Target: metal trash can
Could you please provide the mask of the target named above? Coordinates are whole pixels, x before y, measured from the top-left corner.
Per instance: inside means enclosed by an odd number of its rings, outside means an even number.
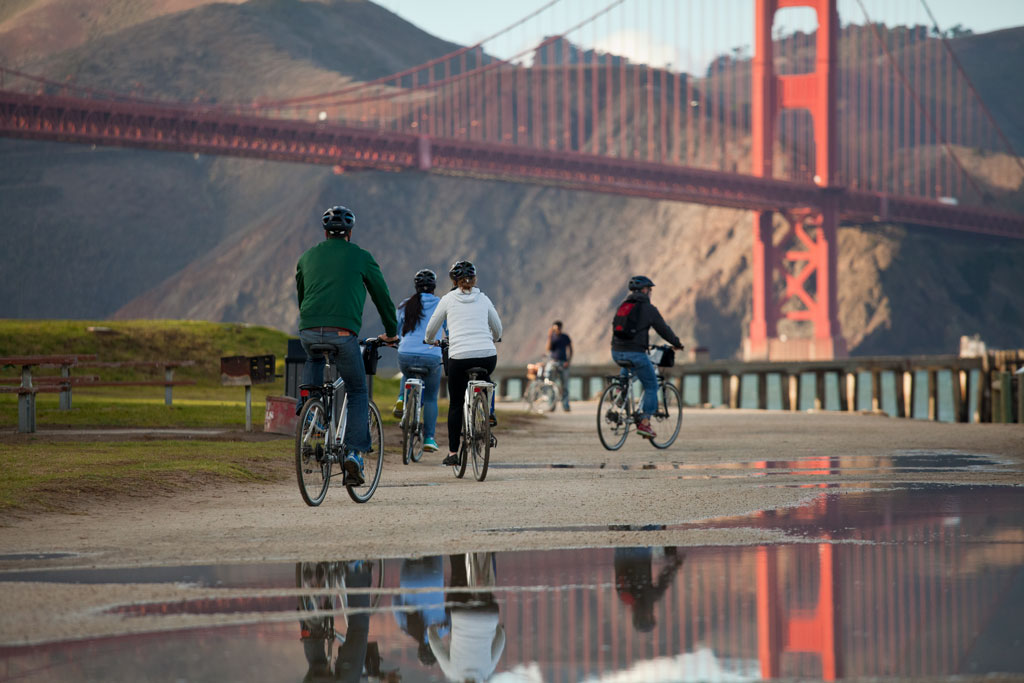
[[[302,382],[303,367],[307,357],[299,339],[288,339],[287,354],[285,358],[285,395],[294,398],[298,399],[299,395],[299,386]]]

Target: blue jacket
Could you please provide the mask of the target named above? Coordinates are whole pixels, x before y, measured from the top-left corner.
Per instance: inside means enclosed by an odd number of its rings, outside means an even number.
[[[425,330],[430,319],[440,300],[436,295],[425,292],[420,294],[423,308],[423,315],[412,332],[401,336],[398,353],[402,354],[431,356],[441,359],[441,348],[424,343]],[[405,307],[399,307],[398,312],[398,329],[400,334],[404,325]]]

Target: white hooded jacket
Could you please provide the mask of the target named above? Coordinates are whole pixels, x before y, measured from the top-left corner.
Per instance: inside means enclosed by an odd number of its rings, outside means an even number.
[[[425,332],[425,343],[432,343],[443,323],[447,322],[450,342],[449,351],[449,358],[456,359],[489,357],[497,354],[494,342],[500,339],[502,334],[502,327],[500,319],[490,299],[475,286],[470,292],[466,293],[459,289],[454,289],[441,298],[428,323]]]

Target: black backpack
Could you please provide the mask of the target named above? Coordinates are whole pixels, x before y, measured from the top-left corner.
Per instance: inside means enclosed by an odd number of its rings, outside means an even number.
[[[612,321],[613,335],[616,338],[622,340],[631,340],[637,337],[642,305],[642,302],[636,301],[631,301],[627,299],[618,306],[615,316]]]

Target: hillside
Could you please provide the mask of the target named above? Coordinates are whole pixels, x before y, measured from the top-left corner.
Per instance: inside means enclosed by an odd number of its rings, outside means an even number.
[[[454,258],[471,258],[481,266],[481,285],[497,303],[507,327],[502,361],[521,362],[541,353],[543,332],[552,318],[564,319],[582,360],[606,360],[608,319],[629,274],[643,271],[659,283],[654,300],[688,345],[706,345],[714,358],[736,354],[749,323],[751,216],[740,211],[421,174],[335,173],[324,167],[0,139],[0,204],[4,208],[3,240],[19,246],[0,283],[0,317],[183,318],[261,324],[292,332],[297,318],[292,274],[297,256],[321,237],[316,224],[324,206],[344,202],[359,216],[355,239],[379,259],[396,301],[409,294],[411,274],[425,265],[443,272]],[[98,87],[121,87],[128,82],[148,96],[225,101],[314,92],[390,73],[453,49],[365,0],[282,1],[256,0],[240,5],[152,0],[119,26],[95,20],[92,36],[52,53],[25,56],[27,70]],[[853,353],[952,352],[961,334],[979,332],[994,346],[1019,346],[1024,303],[1015,293],[1024,279],[1024,246],[924,229],[843,226],[840,231],[839,318]],[[989,186],[1020,197],[1020,170],[1010,158],[972,152],[969,168]],[[120,0],[91,3],[87,18],[119,13]],[[22,20],[27,9],[0,17],[0,35]],[[74,7],[77,0],[40,0],[25,7]],[[377,330],[369,305],[365,330]],[[984,41],[970,44],[983,54]]]

